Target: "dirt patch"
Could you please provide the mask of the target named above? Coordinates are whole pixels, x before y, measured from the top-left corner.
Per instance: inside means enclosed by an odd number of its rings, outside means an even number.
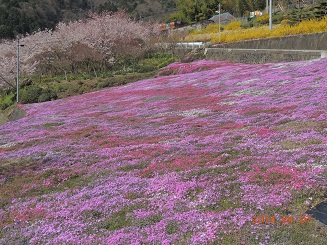
[[[25,117],[26,113],[23,109],[16,105],[15,105],[8,108],[2,112],[0,112],[0,125],[2,125],[9,121],[14,121],[19,119]]]

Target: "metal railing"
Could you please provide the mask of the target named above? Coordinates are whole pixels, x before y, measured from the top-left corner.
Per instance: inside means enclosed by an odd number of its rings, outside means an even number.
[[[205,43],[203,42],[179,42],[177,43],[157,43],[157,46],[160,46],[165,48],[169,48],[173,46],[177,48],[193,48],[191,49],[198,48],[202,48],[206,47]]]

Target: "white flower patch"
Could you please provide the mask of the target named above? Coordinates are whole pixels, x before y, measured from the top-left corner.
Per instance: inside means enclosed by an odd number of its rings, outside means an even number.
[[[226,102],[220,102],[220,104],[225,105],[231,105],[238,104],[238,102],[233,101],[230,101]]]
[[[0,149],[3,148],[1,149],[13,147],[16,145],[17,145],[17,143],[6,143],[8,144],[0,145]]]
[[[187,117],[196,116],[200,116],[209,114],[211,111],[207,109],[190,109],[192,110],[188,110],[179,112],[169,112],[159,113],[148,118],[166,117],[169,116],[174,116],[172,115]]]
[[[164,113],[159,113],[149,117],[150,118],[164,117],[171,116],[177,114],[174,112],[162,112]]]
[[[292,81],[286,80],[279,82],[278,85],[284,85],[289,83]]]
[[[323,87],[323,84],[321,82],[317,81],[310,86],[308,87],[313,88],[318,88]]]
[[[206,109],[194,109],[190,110],[184,111],[178,114],[179,115],[185,117],[195,116],[199,116],[206,115],[210,113],[210,110]]]
[[[236,85],[242,85],[249,84],[260,80],[256,78],[257,79],[252,79],[245,81],[236,83]]]
[[[233,94],[234,96],[238,96],[247,94],[254,95],[262,95],[267,94],[271,92],[273,92],[273,90],[272,89],[262,90],[257,90],[249,88],[247,89],[245,89],[240,91]]]

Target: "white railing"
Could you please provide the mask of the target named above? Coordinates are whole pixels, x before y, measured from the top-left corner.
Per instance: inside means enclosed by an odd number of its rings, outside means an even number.
[[[186,48],[193,48],[191,49],[198,48],[203,48],[205,47],[205,43],[201,42],[181,42],[177,43],[158,43],[155,45],[160,46],[166,48],[172,47],[173,45],[173,47]]]

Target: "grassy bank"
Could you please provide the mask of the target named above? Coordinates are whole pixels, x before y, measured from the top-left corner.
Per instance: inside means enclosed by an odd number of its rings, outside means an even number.
[[[177,58],[170,53],[159,53],[151,55],[153,57],[143,58],[135,63],[120,69],[117,67],[104,73],[95,73],[63,74],[37,76],[21,77],[19,103],[25,104],[49,101],[87,93],[105,88],[118,86],[155,76],[161,68],[177,60]],[[16,91],[15,86],[0,90],[0,111],[4,110],[8,107],[16,103]]]

